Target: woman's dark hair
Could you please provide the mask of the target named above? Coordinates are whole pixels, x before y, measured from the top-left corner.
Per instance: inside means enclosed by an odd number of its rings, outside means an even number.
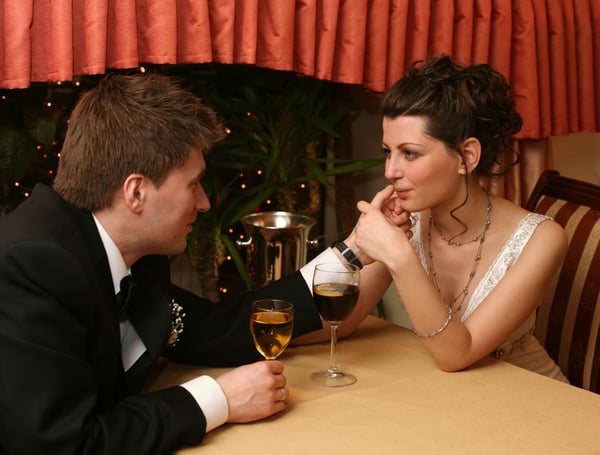
[[[508,84],[503,76],[488,64],[476,64],[468,66],[461,66],[455,63],[446,55],[431,60],[415,62],[407,71],[405,76],[394,84],[385,94],[382,103],[382,115],[392,119],[400,116],[419,116],[424,118],[427,135],[442,142],[451,149],[462,155],[461,145],[469,136],[478,139],[482,147],[482,154],[475,172],[481,176],[503,175],[508,168],[518,162],[518,156],[512,146],[512,137],[522,127],[522,119],[515,109],[515,103]]]

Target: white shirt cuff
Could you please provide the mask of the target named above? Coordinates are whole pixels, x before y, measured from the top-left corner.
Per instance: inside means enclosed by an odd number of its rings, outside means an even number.
[[[228,418],[228,405],[226,397],[221,388],[215,380],[208,376],[200,376],[184,383],[180,385],[187,390],[193,397],[205,415],[206,421],[206,433],[225,423]]]
[[[327,248],[307,264],[300,269],[300,271],[312,295],[312,282],[315,268],[317,264],[327,262],[341,262],[337,255],[333,252],[332,248]]]

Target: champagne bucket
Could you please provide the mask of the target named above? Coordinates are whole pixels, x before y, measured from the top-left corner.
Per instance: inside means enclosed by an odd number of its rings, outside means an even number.
[[[237,241],[238,246],[245,246],[247,254],[246,267],[251,283],[254,288],[260,287],[296,271],[306,263],[308,245],[314,245],[318,242],[308,240],[308,235],[316,220],[307,216],[282,211],[250,213],[240,219],[249,238],[245,241]]]

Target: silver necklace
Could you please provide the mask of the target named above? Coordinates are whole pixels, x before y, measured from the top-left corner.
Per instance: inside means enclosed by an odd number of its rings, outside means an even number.
[[[431,249],[431,237],[432,225],[438,229],[430,213],[427,237],[428,238],[427,263],[427,269],[432,281],[433,286],[440,295],[443,301],[453,313],[460,311],[468,293],[469,295],[469,287],[476,274],[477,267],[481,259],[481,255],[486,234],[491,224],[491,216],[493,206],[488,192],[486,190],[487,204],[487,211],[482,232],[476,237],[467,243],[479,241],[479,245],[476,253],[471,271],[469,274],[467,282],[458,295],[450,299],[445,298],[442,293],[438,282],[434,265],[434,258]],[[459,299],[460,299],[457,309],[451,310]],[[441,239],[446,240],[441,234],[440,232]],[[448,242],[449,246],[452,243]],[[457,243],[458,246],[462,245]]]
[[[449,245],[453,245],[458,247],[475,242],[480,241],[483,236],[487,230],[488,226],[484,224],[482,231],[476,236],[470,239],[463,242],[453,240],[457,237],[462,234],[458,234],[448,239],[441,231],[437,225],[434,219],[430,215],[430,220],[433,226],[438,233],[441,239],[445,241]],[[489,194],[486,191],[487,201],[488,201],[487,208],[487,216],[486,221],[490,220],[491,211],[492,207]]]

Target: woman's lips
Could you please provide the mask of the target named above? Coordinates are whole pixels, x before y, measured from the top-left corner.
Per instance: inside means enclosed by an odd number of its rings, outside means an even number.
[[[407,197],[408,194],[410,190],[409,189],[405,189],[399,188],[401,189],[395,189],[395,191],[398,197],[402,199]]]

